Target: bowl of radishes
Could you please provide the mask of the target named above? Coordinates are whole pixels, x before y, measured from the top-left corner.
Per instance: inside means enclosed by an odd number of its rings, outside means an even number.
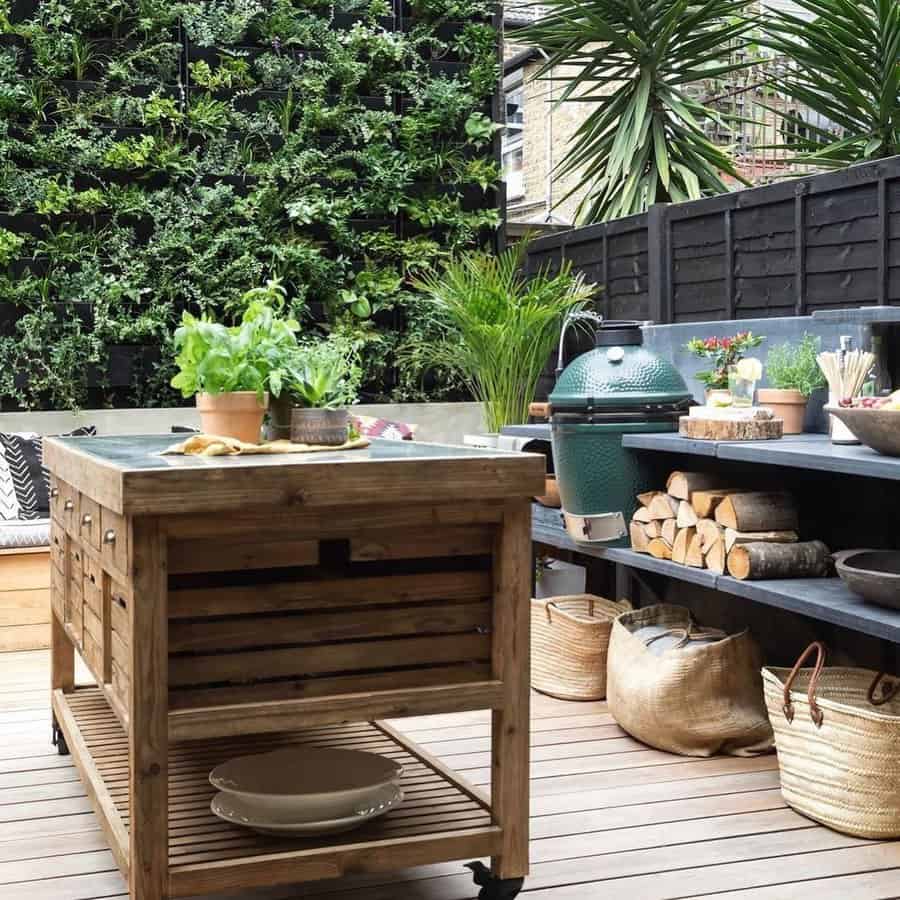
[[[826,410],[846,425],[861,443],[884,455],[900,456],[900,391],[896,391],[887,397],[864,397],[842,400],[839,405],[826,405]]]

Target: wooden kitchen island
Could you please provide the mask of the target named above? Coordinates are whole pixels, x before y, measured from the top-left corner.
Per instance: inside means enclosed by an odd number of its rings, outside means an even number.
[[[71,752],[134,900],[151,900],[320,879],[458,859],[492,857],[491,877],[479,872],[483,898],[513,898],[528,867],[530,498],[544,489],[544,457],[379,440],[365,450],[284,456],[205,458],[159,455],[174,439],[167,436],[47,439],[44,453],[51,474],[52,680],[54,734],[61,752]],[[373,750],[403,762],[405,802],[382,819],[339,837],[281,841],[232,826],[213,816],[208,772],[226,758],[296,742]],[[480,709],[492,709],[492,791],[489,799],[379,719]],[[94,687],[75,687],[73,659],[77,649],[97,680]]]

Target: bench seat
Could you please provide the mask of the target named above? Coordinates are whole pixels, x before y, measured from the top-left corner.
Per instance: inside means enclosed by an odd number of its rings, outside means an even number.
[[[0,652],[48,648],[50,641],[50,582],[49,519],[0,521]]]
[[[38,548],[49,548],[50,540],[50,518],[24,520],[0,520],[0,550],[12,550]]]

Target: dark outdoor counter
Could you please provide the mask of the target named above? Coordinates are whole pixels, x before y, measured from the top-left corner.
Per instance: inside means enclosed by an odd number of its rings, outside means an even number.
[[[693,440],[674,434],[636,434],[623,436],[623,446],[630,448],[711,457],[719,459],[798,468],[893,480],[900,480],[900,458],[888,457],[861,445],[833,445],[826,434],[805,434],[765,441],[725,442]]]
[[[900,643],[900,612],[871,604],[850,591],[839,578],[794,579],[745,581],[660,559],[625,548],[607,548],[597,545],[581,544],[572,540],[564,530],[558,511],[534,505],[532,535],[536,543],[573,552],[673,578],[797,613],[876,637]]]

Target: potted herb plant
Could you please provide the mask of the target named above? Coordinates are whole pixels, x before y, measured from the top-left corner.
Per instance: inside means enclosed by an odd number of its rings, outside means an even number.
[[[711,369],[697,372],[695,376],[706,387],[707,402],[715,402],[717,392],[729,392],[729,374],[744,356],[747,350],[759,346],[765,337],[754,335],[749,330],[730,337],[693,338],[685,347],[695,356],[711,360]],[[730,398],[726,405],[730,404]]]
[[[175,362],[179,370],[170,383],[186,397],[195,396],[204,433],[236,438],[249,443],[257,443],[270,392],[278,396],[282,391],[291,361],[296,352],[299,324],[293,319],[280,317],[279,312],[284,300],[284,290],[278,281],[270,281],[265,288],[253,289],[244,295],[245,307],[240,324],[228,327],[205,316],[199,318],[185,312],[174,337],[177,354]]]
[[[772,348],[768,353],[767,362],[768,380],[772,387],[759,389],[758,398],[760,403],[773,409],[775,415],[783,420],[783,430],[785,434],[802,434],[809,396],[817,389],[826,387],[826,380],[816,360],[821,348],[821,339],[806,333],[798,343],[785,343]]]
[[[287,389],[295,403],[291,415],[291,440],[297,443],[331,446],[338,446],[347,442],[349,431],[349,413],[347,407],[356,401],[361,374],[352,357],[352,352],[340,341],[335,339],[302,346],[298,350],[288,376]]]
[[[428,350],[433,362],[461,374],[475,398],[483,402],[489,432],[498,433],[505,425],[527,423],[529,405],[534,399],[537,382],[559,338],[562,323],[569,312],[583,307],[596,291],[593,285],[586,285],[580,275],[572,276],[569,263],[564,263],[555,275],[546,268],[527,277],[523,270],[524,243],[497,256],[481,252],[466,253],[449,261],[441,271],[430,271],[415,282],[447,321],[445,339]]]

